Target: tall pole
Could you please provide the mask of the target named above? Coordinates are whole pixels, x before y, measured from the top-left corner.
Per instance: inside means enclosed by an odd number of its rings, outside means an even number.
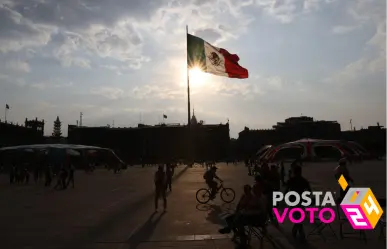
[[[350,119],[350,130],[352,130],[352,119]]]
[[[7,122],[7,107],[5,107],[5,122]]]
[[[190,89],[189,76],[188,59],[188,25],[186,25],[186,31],[187,47],[187,88],[188,104],[188,124],[187,122],[189,129],[191,128],[191,124],[190,117],[191,117],[190,112]]]
[[[192,167],[192,161],[191,163],[192,157],[192,149],[191,130],[191,123],[190,116],[191,118],[190,109],[190,93],[189,74],[189,65],[188,63],[189,59],[188,48],[189,50],[188,43],[188,25],[186,25],[186,30],[187,48],[187,89],[187,93],[188,101],[187,105],[188,111],[188,118],[187,122],[188,126],[188,152],[187,157],[188,155],[189,166]]]

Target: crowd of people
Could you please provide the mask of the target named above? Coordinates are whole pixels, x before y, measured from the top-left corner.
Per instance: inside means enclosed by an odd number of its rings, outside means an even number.
[[[0,158],[0,173],[4,173],[9,175],[9,183],[12,185],[30,184],[32,180],[36,185],[41,183],[46,187],[53,187],[58,190],[62,190],[67,189],[70,185],[73,189],[75,186],[75,175],[76,169],[81,170],[89,174],[93,173],[96,167],[103,167],[109,170],[113,170],[115,174],[121,173],[122,164],[103,161],[91,156],[82,158],[67,155],[63,158],[52,158],[42,153],[37,153],[32,156],[29,153],[28,157],[24,155],[18,157],[16,156],[5,158],[6,157]]]
[[[8,174],[9,174],[9,181],[11,185],[16,184],[30,184],[31,173],[33,178],[34,183],[37,184],[43,182],[45,187],[50,187],[56,179],[56,184],[54,185],[54,189],[65,189],[71,184],[73,189],[75,185],[75,180],[74,176],[75,174],[75,170],[74,165],[70,163],[66,164],[54,165],[49,164],[45,165],[37,164],[26,164],[20,165],[13,163],[10,167]]]
[[[270,166],[266,163],[259,164],[258,162],[248,165],[250,175],[254,175],[255,182],[253,186],[247,185],[243,186],[243,194],[238,203],[235,213],[229,215],[226,219],[227,226],[218,231],[223,234],[233,232],[235,238],[239,238],[239,246],[244,249],[247,245],[247,237],[245,231],[245,226],[256,226],[262,228],[263,233],[266,233],[266,227],[269,223],[278,226],[272,211],[273,197],[273,191],[280,191],[287,192],[294,191],[301,195],[304,191],[312,191],[309,181],[302,175],[302,162],[296,159],[291,165],[286,178],[284,163],[282,162],[278,165],[274,165]],[[341,159],[338,166],[334,169],[334,176],[337,181],[342,174],[349,182],[354,183],[350,175],[347,166],[347,159]],[[295,239],[301,241],[305,241],[305,231],[302,223],[294,224],[292,230],[292,234]],[[345,191],[341,190],[337,201],[340,201],[345,195]]]

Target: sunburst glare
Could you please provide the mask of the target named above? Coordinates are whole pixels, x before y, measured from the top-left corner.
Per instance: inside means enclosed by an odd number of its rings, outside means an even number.
[[[189,70],[189,77],[190,83],[193,87],[198,86],[204,85],[206,81],[207,77],[207,75],[203,72],[201,71],[199,67],[194,67]]]

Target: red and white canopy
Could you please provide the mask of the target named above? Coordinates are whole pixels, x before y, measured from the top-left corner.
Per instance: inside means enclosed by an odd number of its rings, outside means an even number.
[[[356,152],[352,148],[346,141],[336,140],[330,140],[314,139],[306,138],[295,141],[286,143],[276,146],[274,146],[265,153],[261,158],[262,159],[269,162],[274,161],[285,159],[294,159],[299,158],[303,159],[312,160],[320,158],[331,158],[352,157]]]

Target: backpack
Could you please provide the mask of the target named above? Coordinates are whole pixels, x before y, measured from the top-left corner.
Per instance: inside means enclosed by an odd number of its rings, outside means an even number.
[[[203,176],[203,179],[208,180],[210,180],[211,179],[210,174],[212,174],[212,172],[208,171],[207,170]]]

